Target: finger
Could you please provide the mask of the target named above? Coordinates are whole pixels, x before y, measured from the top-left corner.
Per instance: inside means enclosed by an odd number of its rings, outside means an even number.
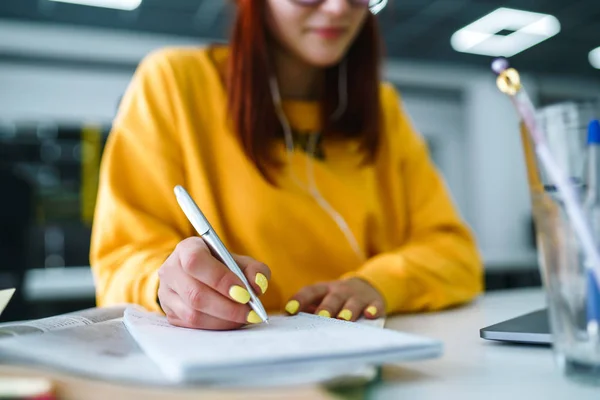
[[[347,301],[350,296],[348,292],[334,288],[326,295],[321,303],[317,308],[316,314],[324,317],[328,317],[337,316],[340,311],[341,311],[342,307]]]
[[[337,315],[337,319],[342,319],[348,321],[356,321],[363,313],[368,303],[358,297],[354,296],[348,299],[344,304],[341,310]]]
[[[161,286],[171,287],[172,282],[174,282],[176,278],[172,276],[182,269],[179,268],[179,258],[175,251],[173,251],[158,270],[158,274],[160,285]]]
[[[267,265],[247,256],[236,256],[234,258],[236,262],[241,268],[257,295],[263,294],[267,291],[269,282],[271,278],[271,272]]]
[[[287,302],[285,309],[289,314],[293,315],[306,310],[313,305],[320,303],[329,290],[327,283],[318,283],[318,284],[307,286],[303,288]]]
[[[192,309],[218,318],[222,320],[245,324],[254,322],[256,318],[248,305],[240,304],[224,296],[201,282],[194,279],[185,273],[181,273],[177,280],[174,281],[172,289],[176,292],[186,305]]]
[[[305,312],[311,314],[316,314],[317,306],[317,305],[312,304],[314,305],[310,305],[303,310]]]
[[[226,321],[193,309],[185,304],[185,303],[173,290],[165,289],[171,292],[163,295],[165,305],[163,307],[166,314],[168,322],[176,326],[195,329],[220,330],[227,330],[240,328],[243,324],[230,321]]]
[[[212,316],[198,312],[199,316],[197,317],[201,323],[198,325],[191,325],[188,321],[182,320],[177,317],[170,320],[169,319],[169,323],[175,326],[194,329],[210,330],[221,331],[238,329],[244,325],[236,324],[229,321],[224,321]]]
[[[161,306],[168,320],[171,324],[171,321],[182,318],[178,315],[184,316],[186,307],[179,297],[178,294],[171,289],[162,285],[159,286],[158,294],[161,302]]]
[[[364,311],[364,316],[369,319],[375,319],[384,316],[385,308],[384,304],[382,302],[376,301],[375,302],[371,302],[368,306]]]
[[[212,288],[224,296],[232,299],[241,304],[247,304],[250,299],[250,295],[239,278],[222,263],[213,256],[207,246],[201,238],[189,238],[179,243],[177,251],[179,258],[179,264],[184,272],[199,281]]]

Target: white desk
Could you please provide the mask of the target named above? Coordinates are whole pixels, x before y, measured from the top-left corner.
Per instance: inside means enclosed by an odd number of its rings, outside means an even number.
[[[382,380],[363,390],[351,391],[347,399],[404,399],[409,400],[450,399],[517,400],[521,399],[544,400],[600,400],[600,387],[592,387],[574,383],[563,377],[554,362],[551,348],[499,344],[479,339],[479,328],[543,307],[544,299],[542,290],[529,290],[501,291],[489,294],[468,306],[435,314],[393,317],[388,322],[387,327],[442,339],[445,344],[445,355],[439,359],[385,367],[382,373]],[[282,398],[339,400],[345,398],[316,386],[284,388],[273,390],[236,390],[218,391],[199,388],[191,389],[155,389],[108,383],[73,377],[62,373],[51,374],[31,368],[19,368],[4,364],[0,369],[0,376],[31,375],[49,376],[56,382],[62,399],[112,399],[131,398],[158,399],[188,399],[203,398],[236,399]]]
[[[572,400],[600,399],[600,387],[591,387],[572,382],[564,378],[554,362],[552,349],[548,347],[510,345],[487,341],[479,338],[479,329],[545,306],[544,294],[539,288],[491,293],[467,307],[441,313],[394,318],[389,321],[387,326],[395,329],[439,338],[444,341],[445,355],[440,359],[409,364],[396,368],[388,368],[383,370],[383,382],[371,389],[368,398],[377,399],[417,399],[421,400],[455,398],[463,400],[470,399],[515,399]]]

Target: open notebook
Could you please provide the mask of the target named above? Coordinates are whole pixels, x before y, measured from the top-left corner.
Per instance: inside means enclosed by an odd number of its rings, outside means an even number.
[[[378,366],[385,363],[437,357],[442,354],[442,345],[439,341],[380,328],[301,313],[296,316],[273,316],[267,324],[248,326],[240,330],[222,332],[206,331],[174,327],[167,322],[165,317],[130,306],[125,311],[123,320],[129,332],[143,350],[171,382],[183,382],[216,381],[220,379],[234,380],[238,377],[246,379],[263,379],[276,373],[280,375],[314,368],[331,370],[359,368],[368,365]]]
[[[144,351],[153,345],[142,348],[126,328],[123,316],[129,305],[102,308],[94,308],[37,320],[19,321],[0,324],[0,361],[56,369],[96,379],[142,384],[146,386],[179,386],[183,384],[165,373],[166,364],[161,363],[160,353],[172,349],[188,353],[197,357],[203,354],[222,353],[223,346],[232,351],[243,344],[234,336],[234,346],[226,343],[235,332],[211,332],[187,330],[167,325],[169,339],[160,342],[158,353]],[[196,371],[186,367],[187,372],[205,374],[188,380],[183,386],[200,384],[215,387],[258,387],[299,385],[321,383],[333,384],[356,383],[369,381],[376,377],[376,370],[368,364],[378,365],[383,359],[377,358],[376,362],[364,364],[355,354],[349,359],[341,358],[339,353],[332,357],[321,353],[321,357],[306,359],[302,362],[291,362],[246,363],[252,370],[242,375],[243,368],[221,368],[219,373]],[[238,332],[245,334],[250,332],[258,334],[250,337],[246,344],[259,343],[257,348],[264,353],[285,347],[285,340],[297,341],[297,334],[305,338],[295,345],[307,347],[324,346],[332,340],[329,336],[338,331],[329,327],[349,326],[355,327],[364,326],[379,332],[384,320],[362,320],[354,324],[308,316],[294,317],[272,317],[272,324],[281,318],[285,329],[278,329],[263,335],[262,325]],[[165,325],[165,321],[155,315],[133,309],[129,314],[129,327],[143,332],[137,339],[147,337],[149,331],[143,326]],[[411,356],[420,357],[437,355],[441,349],[436,344],[431,348],[424,348]],[[188,335],[195,332],[196,339],[186,342],[179,337],[180,331],[186,331]],[[195,342],[208,335],[213,342],[204,342],[199,347]],[[351,340],[347,329],[342,329],[342,341]],[[370,332],[363,340],[377,340],[378,336]],[[410,352],[401,353],[400,359],[408,359]],[[295,333],[285,331],[292,328],[300,330]],[[309,339],[315,342],[307,345],[305,341]],[[306,321],[321,322],[307,324]],[[323,330],[329,331],[323,336]]]

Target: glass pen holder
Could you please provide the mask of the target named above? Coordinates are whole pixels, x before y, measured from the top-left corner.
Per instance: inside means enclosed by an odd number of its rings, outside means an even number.
[[[580,243],[572,227],[558,191],[545,174],[536,156],[533,144],[525,127],[521,123],[521,135],[531,197],[531,201],[538,251],[538,261],[546,296],[555,358],[559,367],[568,378],[600,385],[600,338],[597,324],[588,318],[591,275],[586,268]],[[565,103],[541,109],[537,116],[538,122],[545,132],[550,150],[568,176],[577,193],[582,197],[585,193],[585,146],[587,133],[586,126],[596,109],[590,104]],[[600,238],[595,239],[600,245]]]

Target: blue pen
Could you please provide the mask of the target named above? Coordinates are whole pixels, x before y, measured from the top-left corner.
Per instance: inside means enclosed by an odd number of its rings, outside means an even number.
[[[600,243],[600,122],[597,120],[592,120],[589,124],[588,128],[587,147],[587,181],[588,187],[584,205],[587,215],[590,220],[592,231],[596,244]],[[598,279],[590,268],[586,270],[587,287],[587,330],[590,335],[597,336],[599,332],[600,316],[600,293]]]

